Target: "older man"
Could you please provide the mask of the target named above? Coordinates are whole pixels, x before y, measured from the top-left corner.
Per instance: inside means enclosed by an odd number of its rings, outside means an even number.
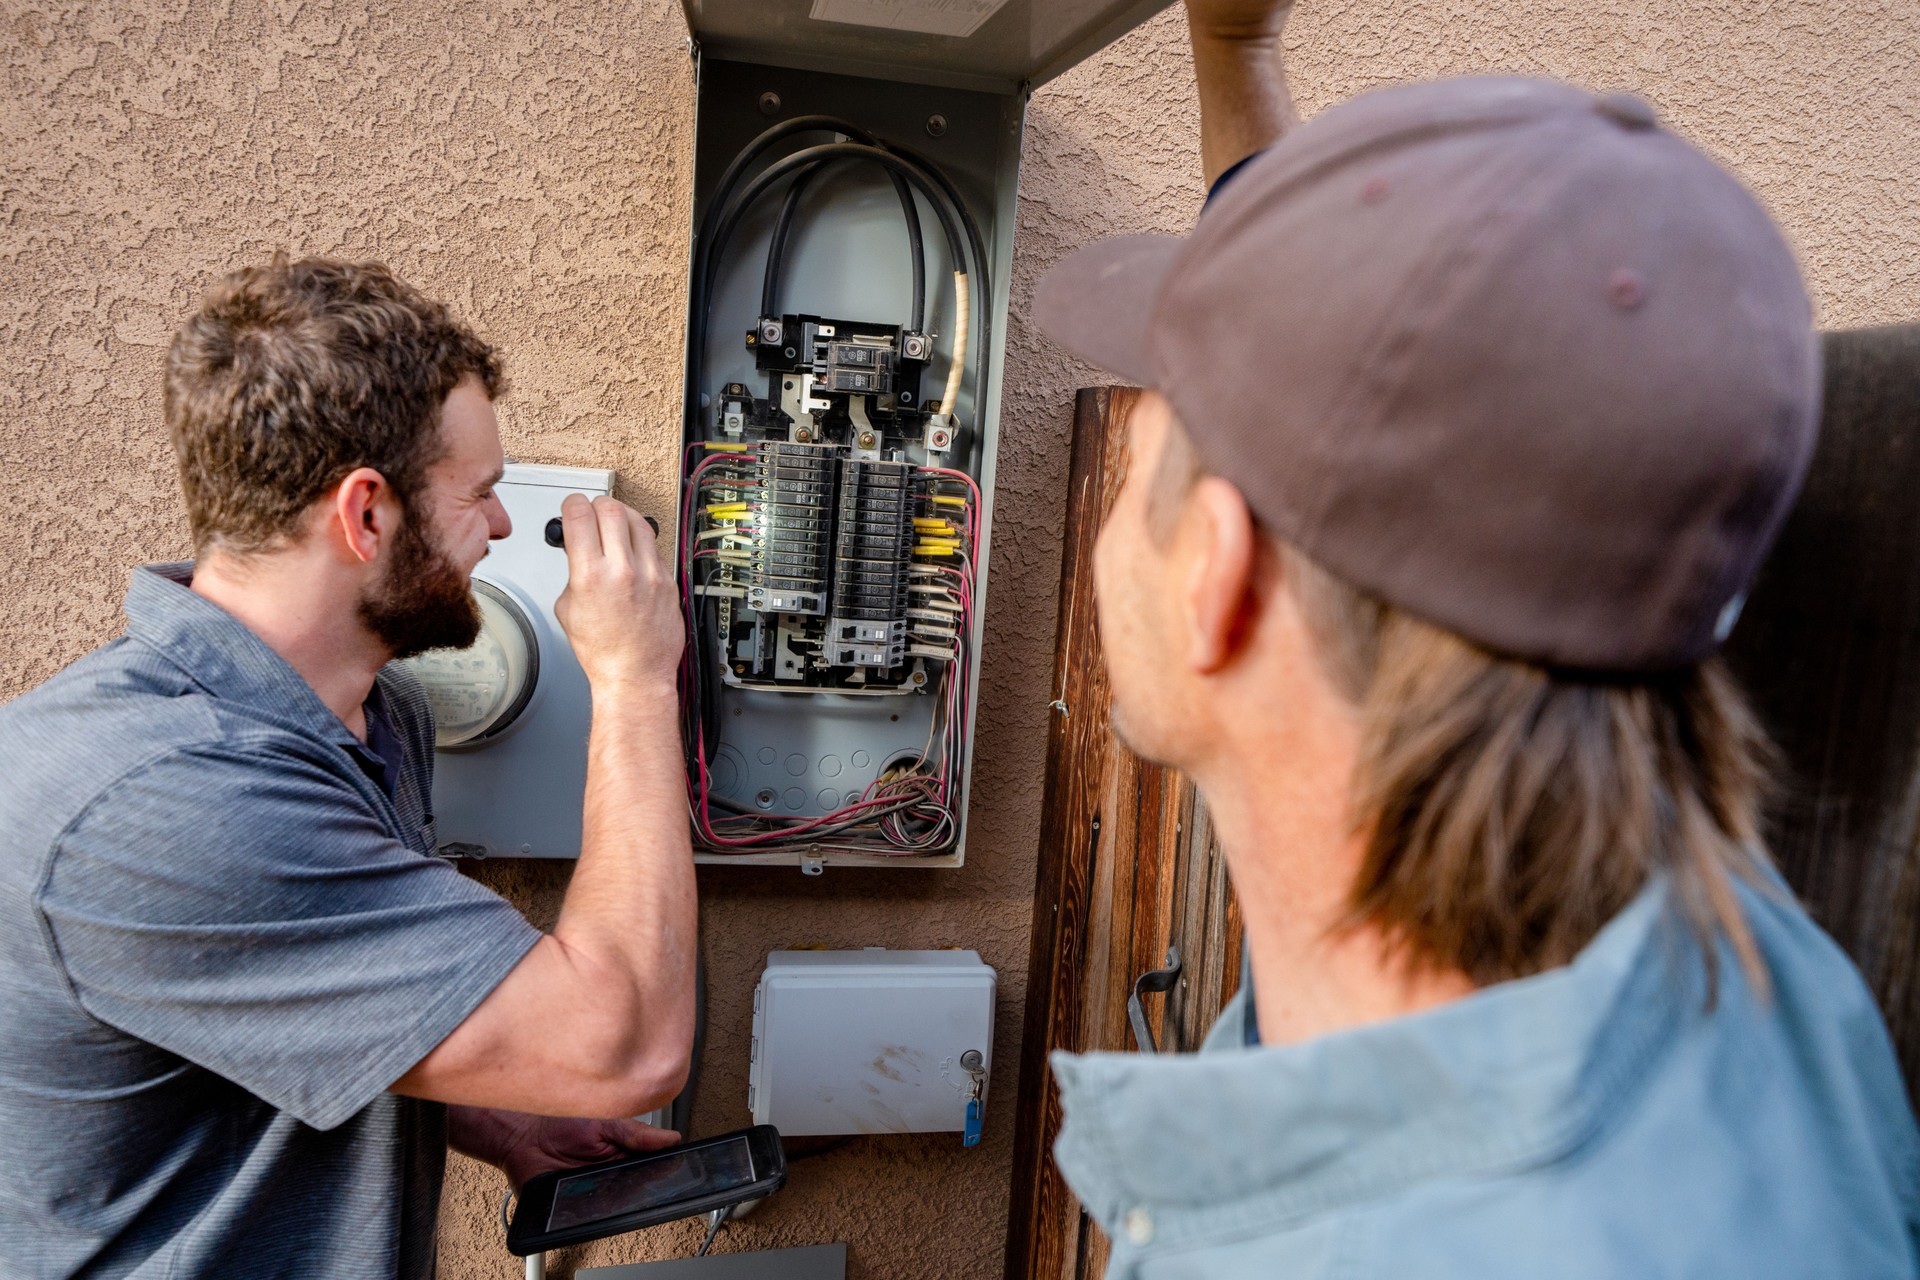
[[[1296,127],[1279,59],[1285,2],[1189,0],[1211,203],[1185,239],[1138,237],[1083,249],[1042,282],[1035,317],[1064,347],[1149,388],[1131,418],[1134,462],[1099,543],[1096,586],[1119,726],[1137,750],[1190,772],[1208,799],[1246,920],[1251,975],[1199,1055],[1057,1057],[1066,1118],[1055,1156],[1083,1202],[1115,1239],[1111,1275],[1150,1277],[1894,1277],[1916,1273],[1916,1133],[1885,1031],[1863,983],[1770,871],[1757,831],[1767,743],[1715,653],[1797,489],[1814,441],[1819,365],[1793,254],[1751,195],[1636,100],[1519,78],[1465,80],[1379,90]]]

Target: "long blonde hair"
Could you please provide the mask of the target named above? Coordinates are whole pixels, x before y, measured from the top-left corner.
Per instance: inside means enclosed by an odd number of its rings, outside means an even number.
[[[1618,678],[1560,671],[1491,653],[1346,585],[1294,549],[1277,543],[1279,562],[1330,680],[1361,710],[1363,732],[1351,801],[1357,829],[1366,835],[1365,854],[1351,894],[1352,919],[1380,925],[1414,963],[1454,968],[1481,984],[1519,977],[1569,962],[1656,872],[1668,875],[1681,911],[1713,962],[1716,938],[1727,939],[1755,987],[1766,990],[1765,973],[1733,885],[1736,878],[1754,879],[1764,858],[1759,825],[1775,752],[1732,677],[1718,658],[1672,673]]]
[[[1363,732],[1351,799],[1354,829],[1366,837],[1364,858],[1351,892],[1349,923],[1378,925],[1411,966],[1460,971],[1480,985],[1521,977],[1569,962],[1658,872],[1667,874],[1687,924],[1706,951],[1710,992],[1717,986],[1717,941],[1726,938],[1756,991],[1770,986],[1734,887],[1737,878],[1757,882],[1766,858],[1760,827],[1777,754],[1729,672],[1718,658],[1669,673],[1615,676],[1558,670],[1495,654],[1348,585],[1289,544],[1268,535],[1263,560],[1291,589],[1327,677],[1361,712]],[[1163,533],[1203,469],[1183,427],[1171,423],[1149,494],[1148,517]]]

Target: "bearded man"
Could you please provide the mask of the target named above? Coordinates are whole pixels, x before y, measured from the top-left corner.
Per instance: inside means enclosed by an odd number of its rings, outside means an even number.
[[[0,711],[0,1121],[9,1161],[0,1203],[0,1273],[35,1277],[430,1276],[447,1144],[503,1166],[511,1178],[668,1143],[674,1135],[619,1119],[661,1106],[685,1081],[693,1022],[694,890],[677,740],[675,672],[683,635],[676,596],[644,519],[615,500],[569,497],[563,509],[570,583],[556,610],[593,689],[583,851],[556,926],[543,935],[500,898],[438,859],[429,802],[434,729],[422,690],[393,660],[477,636],[468,574],[511,524],[494,491],[504,462],[492,401],[500,386],[499,358],[469,329],[379,265],[283,260],[228,276],[178,332],[167,359],[164,410],[180,469],[196,561],[136,569],[126,601],[127,632]]]

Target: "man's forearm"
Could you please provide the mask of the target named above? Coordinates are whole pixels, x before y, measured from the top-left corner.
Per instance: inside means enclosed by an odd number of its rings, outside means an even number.
[[[612,959],[630,976],[647,1040],[685,1046],[692,1036],[697,930],[696,894],[687,818],[675,690],[665,683],[659,687],[594,687],[581,853],[553,934],[556,940],[598,958]]]
[[[396,1092],[457,1104],[553,1117],[620,1118],[648,1111],[671,1099],[686,1080],[695,1014],[696,909],[674,674],[684,637],[678,595],[658,558],[653,533],[634,510],[611,499],[571,495],[561,504],[570,583],[554,607],[589,681],[592,709],[581,853],[558,921],[460,1024],[394,1084]],[[587,1133],[591,1150],[605,1149],[603,1125]],[[542,1134],[563,1136],[564,1125],[543,1121]],[[466,1122],[461,1123],[483,1145],[488,1135]]]
[[[1280,32],[1286,11],[1263,24],[1211,24],[1190,6],[1189,23],[1202,118],[1202,164],[1208,187],[1237,162],[1272,145],[1298,121],[1285,73]]]

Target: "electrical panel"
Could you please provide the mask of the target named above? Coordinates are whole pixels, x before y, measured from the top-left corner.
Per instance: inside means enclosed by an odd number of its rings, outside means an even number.
[[[1010,228],[1011,167],[1017,163],[1018,107],[997,96],[742,64],[703,63],[677,561],[690,636],[682,671],[683,733],[697,857],[712,862],[950,866],[962,862],[998,413],[997,362]]]
[[[958,9],[903,0],[684,0],[698,82],[678,561],[690,639],[682,672],[683,740],[697,860],[708,862],[951,868],[964,862],[1001,413],[1001,370],[1025,107],[1030,91],[1165,7],[1167,0],[987,0]]]

